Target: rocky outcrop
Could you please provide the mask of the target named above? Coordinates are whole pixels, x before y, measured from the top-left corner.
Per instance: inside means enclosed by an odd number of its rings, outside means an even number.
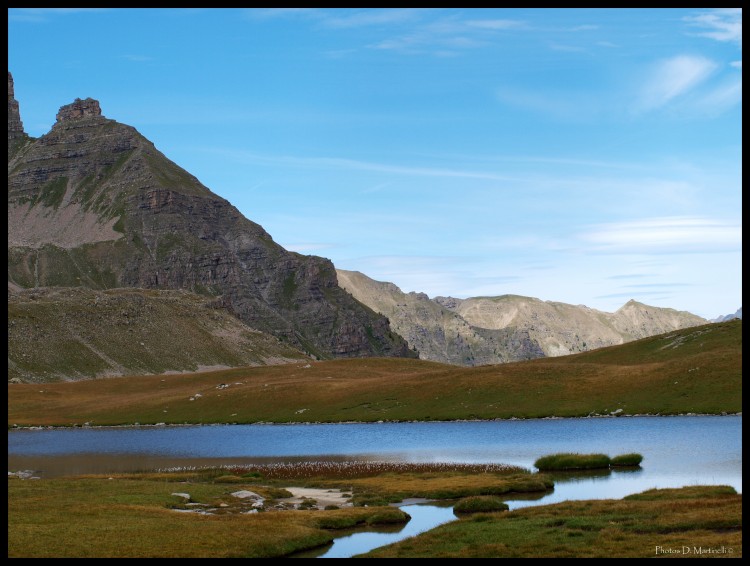
[[[338,271],[341,284],[357,299],[389,318],[394,329],[406,339],[409,345],[417,349],[423,359],[468,366],[536,358],[566,355],[618,344],[683,328],[705,324],[706,320],[687,312],[653,307],[631,300],[615,313],[607,313],[586,307],[513,295],[459,299],[448,297],[437,297],[431,300],[422,294],[413,293],[403,294],[393,283],[377,282],[357,272]]]
[[[13,140],[26,135],[24,131],[20,115],[20,110],[18,101],[15,99],[13,78],[10,72],[8,72],[8,141]]]
[[[61,108],[52,130],[9,158],[9,233],[8,263],[9,282],[22,288],[45,286],[83,286],[95,289],[126,287],[162,289],[183,289],[210,296],[247,325],[269,333],[316,357],[415,356],[403,339],[391,330],[386,319],[356,301],[338,286],[334,267],[328,259],[291,253],[279,246],[261,226],[245,218],[234,206],[205,187],[197,179],[165,157],[134,128],[103,117],[98,102],[87,98]]]
[[[84,100],[77,98],[73,103],[61,107],[56,116],[57,122],[61,122],[69,120],[76,120],[88,117],[102,116],[100,105],[98,101],[91,98],[87,98]]]

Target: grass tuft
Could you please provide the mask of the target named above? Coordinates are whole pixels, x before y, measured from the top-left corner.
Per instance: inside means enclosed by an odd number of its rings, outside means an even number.
[[[629,453],[627,454],[619,455],[612,458],[610,462],[610,466],[614,467],[629,466],[639,466],[643,459],[643,455],[636,453]]]
[[[474,496],[465,498],[458,502],[454,507],[454,512],[459,513],[471,513],[486,512],[507,511],[510,507],[498,497],[490,496]]]

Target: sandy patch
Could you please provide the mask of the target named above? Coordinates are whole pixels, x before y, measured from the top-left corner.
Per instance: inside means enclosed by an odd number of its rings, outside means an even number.
[[[344,492],[338,489],[286,487],[286,489],[295,496],[291,498],[280,499],[279,501],[292,504],[296,506],[305,499],[312,499],[316,501],[316,507],[322,509],[329,505],[335,505],[339,507],[352,507],[351,498],[344,496]]]

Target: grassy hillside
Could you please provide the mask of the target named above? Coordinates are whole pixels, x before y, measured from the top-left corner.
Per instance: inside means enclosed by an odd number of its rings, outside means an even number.
[[[206,298],[188,292],[129,289],[98,291],[81,288],[47,288],[11,292],[8,297],[8,380],[38,382],[92,378],[136,373],[162,373],[168,371],[196,371],[202,366],[234,367],[280,363],[308,359],[305,355],[270,335],[252,329]]]
[[[348,421],[485,419],[620,414],[732,413],[742,411],[742,321],[736,320],[686,329],[625,344],[571,356],[473,368],[461,368],[426,361],[376,358],[296,363],[288,365],[234,369],[210,373],[119,378],[68,383],[34,384],[8,384],[8,425],[45,425],[157,423],[335,422]]]

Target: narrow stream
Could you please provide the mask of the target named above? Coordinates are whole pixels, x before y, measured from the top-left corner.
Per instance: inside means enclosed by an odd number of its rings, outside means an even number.
[[[409,504],[399,506],[403,511],[410,515],[411,519],[404,525],[399,525],[376,528],[370,528],[366,531],[354,532],[337,538],[329,545],[315,549],[293,554],[290,558],[348,558],[407,538],[432,529],[442,524],[452,521],[457,518],[453,512],[453,501],[448,505],[441,505],[433,502],[429,504]]]

